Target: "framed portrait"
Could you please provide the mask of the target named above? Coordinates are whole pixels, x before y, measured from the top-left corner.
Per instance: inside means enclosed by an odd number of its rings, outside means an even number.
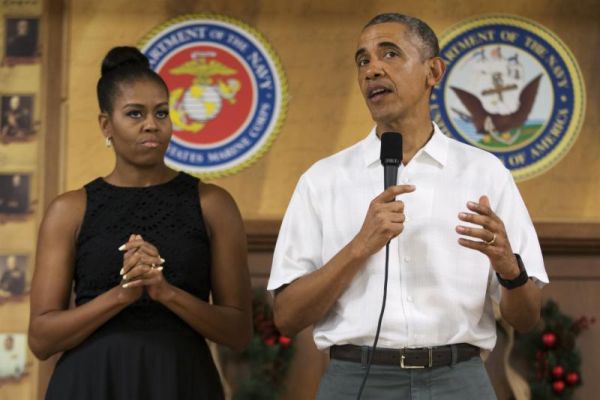
[[[33,95],[21,94],[5,94],[0,96],[0,142],[5,144],[12,142],[27,141],[32,139],[34,134],[33,121],[33,109],[34,99]]]
[[[0,222],[4,222],[7,220],[19,219],[28,216],[31,212],[30,202],[31,188],[31,174],[27,173],[0,173]]]
[[[27,341],[25,333],[14,333],[2,332],[0,335],[0,384],[19,381],[26,373],[27,347]]]
[[[24,254],[0,254],[0,304],[9,301],[18,301],[24,298],[27,291],[27,282],[26,278],[29,259],[28,255]]]
[[[5,40],[4,47],[5,51],[4,60],[4,64],[11,65],[36,63],[39,59],[39,18],[35,17],[5,17],[5,29],[4,36]]]

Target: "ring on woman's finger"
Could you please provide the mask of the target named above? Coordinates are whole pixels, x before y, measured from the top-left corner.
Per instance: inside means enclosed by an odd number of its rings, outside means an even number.
[[[162,271],[163,270],[163,266],[161,265],[157,265],[153,263],[152,265],[151,263],[151,269],[159,271]]]
[[[495,234],[497,233],[493,233],[493,235],[492,239],[488,241],[484,241],[485,245],[488,246],[489,246],[495,243],[497,235]]]

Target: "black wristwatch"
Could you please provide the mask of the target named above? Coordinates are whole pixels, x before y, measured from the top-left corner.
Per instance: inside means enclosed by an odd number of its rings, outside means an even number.
[[[501,278],[500,274],[496,273],[499,283],[503,286],[508,289],[513,289],[517,288],[526,284],[529,278],[520,255],[515,253],[515,255],[519,269],[520,273],[515,279],[509,280]]]

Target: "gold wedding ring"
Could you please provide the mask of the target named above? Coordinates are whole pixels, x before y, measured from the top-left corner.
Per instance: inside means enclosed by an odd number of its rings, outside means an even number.
[[[495,243],[497,235],[495,234],[497,233],[493,233],[493,238],[491,240],[483,242],[487,245],[485,246],[489,246]]]

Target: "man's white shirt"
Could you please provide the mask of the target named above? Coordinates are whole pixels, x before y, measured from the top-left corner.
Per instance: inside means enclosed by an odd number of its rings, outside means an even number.
[[[468,201],[479,201],[480,196],[487,195],[494,211],[503,220],[513,251],[520,254],[529,275],[540,287],[548,281],[537,236],[526,208],[510,173],[496,157],[489,153],[446,137],[434,123],[434,135],[406,166],[400,165],[397,183],[416,185],[416,191],[398,196],[404,202],[406,219],[403,233],[390,242],[388,295],[378,347],[394,348],[436,346],[463,342],[491,350],[497,340],[492,301],[500,302],[501,290],[488,258],[480,252],[459,246],[455,226],[466,224],[458,219],[458,212],[471,212],[465,207]],[[283,220],[276,246],[268,289],[274,290],[320,268],[352,240],[361,228],[371,201],[383,191],[383,168],[380,163],[380,141],[373,129],[365,139],[338,153],[317,162],[300,178]],[[314,337],[317,347],[323,349],[340,344],[372,345],[383,296],[385,247],[370,258],[324,319],[314,325]]]

